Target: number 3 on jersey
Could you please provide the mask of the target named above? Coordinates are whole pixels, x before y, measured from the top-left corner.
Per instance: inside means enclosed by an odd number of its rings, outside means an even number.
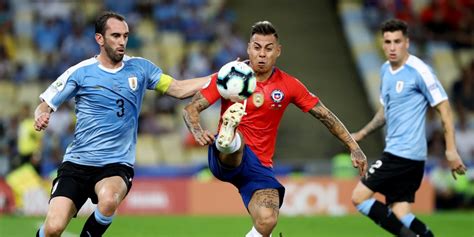
[[[374,164],[372,164],[368,172],[371,174],[373,174],[375,171],[375,169],[380,168],[382,166],[382,162],[381,160],[377,160]]]
[[[124,100],[122,99],[118,99],[117,98],[116,103],[119,109],[120,110],[116,112],[116,114],[118,117],[122,117],[124,114]]]

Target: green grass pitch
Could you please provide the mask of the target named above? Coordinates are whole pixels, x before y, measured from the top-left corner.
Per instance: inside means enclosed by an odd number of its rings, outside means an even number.
[[[119,237],[123,236],[146,237],[214,237],[243,237],[251,227],[250,217],[244,216],[235,217],[231,216],[122,216],[118,215],[104,237]],[[321,216],[301,217],[281,217],[277,226],[273,233],[273,237],[279,237],[280,232],[285,237],[370,237],[387,237],[391,236],[373,223],[367,218],[360,215],[351,215],[338,217]],[[474,212],[446,212],[429,215],[418,216],[429,225],[437,237],[474,237]],[[37,217],[0,216],[0,236],[33,236],[44,218]],[[77,218],[72,220],[63,237],[69,237],[78,236],[84,222],[86,218]]]

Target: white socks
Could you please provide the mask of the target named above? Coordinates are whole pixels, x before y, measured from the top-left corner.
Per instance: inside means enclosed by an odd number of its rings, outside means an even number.
[[[220,146],[218,142],[214,143],[216,144],[217,151],[218,149],[221,153],[228,154],[236,152],[240,148],[241,144],[241,139],[239,134],[237,133],[236,133],[233,140],[232,141],[229,145],[230,146],[224,147]]]
[[[253,226],[251,230],[249,230],[251,231],[247,233],[245,237],[262,237],[262,235],[256,230],[254,226]],[[272,236],[271,234],[270,237]]]
[[[251,230],[249,231],[245,237],[262,237],[262,235],[256,230],[254,226],[253,226]]]

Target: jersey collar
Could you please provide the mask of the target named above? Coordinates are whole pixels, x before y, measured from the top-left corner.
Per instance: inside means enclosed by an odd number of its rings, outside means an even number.
[[[106,72],[115,74],[116,73],[121,70],[124,66],[124,62],[122,59],[121,65],[120,67],[112,69],[104,67],[100,62],[101,61],[97,60],[97,56],[96,55],[96,59],[98,63],[98,67],[102,70]]]

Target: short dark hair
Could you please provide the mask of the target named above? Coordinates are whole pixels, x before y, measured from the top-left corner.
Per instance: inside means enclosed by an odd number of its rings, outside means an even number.
[[[382,23],[381,27],[381,31],[382,35],[386,32],[391,32],[400,31],[402,32],[404,36],[408,36],[408,26],[406,22],[398,19],[391,19]]]
[[[278,35],[277,31],[271,22],[267,21],[258,21],[260,22],[256,22],[252,27],[251,32],[251,36],[255,35],[253,34],[270,35],[274,35],[276,39],[278,39]]]
[[[110,11],[106,11],[102,13],[96,18],[95,25],[95,33],[99,33],[103,35],[105,34],[106,28],[107,19],[114,18],[121,21],[125,21],[125,17],[117,13]]]

